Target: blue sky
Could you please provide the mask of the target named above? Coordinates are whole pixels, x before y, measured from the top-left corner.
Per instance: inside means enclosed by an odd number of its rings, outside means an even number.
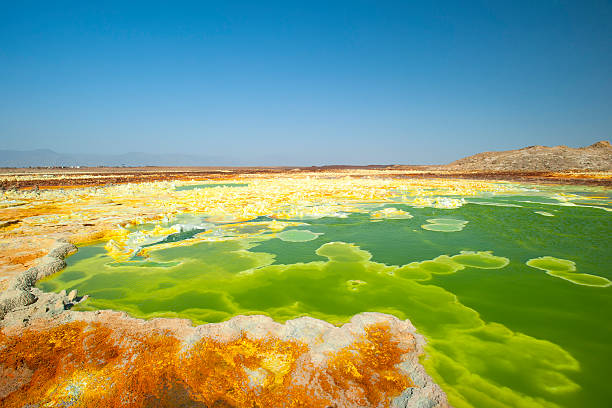
[[[396,163],[412,164],[443,163],[484,150],[501,150],[537,144],[579,146],[610,138],[612,127],[612,3],[608,1],[378,1],[120,2],[0,1],[0,149],[22,150],[44,148],[71,153],[123,153],[133,151],[156,153],[182,153],[222,157],[217,164],[298,165]]]

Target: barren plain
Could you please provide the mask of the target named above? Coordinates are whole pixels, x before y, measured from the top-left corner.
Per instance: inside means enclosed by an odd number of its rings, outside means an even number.
[[[3,191],[0,203],[0,370],[0,406],[199,406],[214,407],[359,406],[434,407],[455,406],[576,406],[609,398],[596,378],[603,368],[596,360],[575,352],[575,343],[562,344],[554,330],[578,330],[572,320],[559,319],[550,334],[508,316],[506,310],[489,307],[459,279],[471,279],[494,293],[501,286],[515,283],[515,299],[530,310],[530,292],[543,285],[558,291],[552,297],[571,295],[595,309],[608,306],[611,276],[584,259],[592,255],[604,263],[609,242],[612,174],[605,171],[525,172],[389,166],[317,168],[174,168],[6,169],[0,176]],[[567,238],[585,258],[558,250],[538,224],[584,228]],[[583,328],[596,341],[606,334],[593,328],[601,323],[594,315]],[[591,244],[577,243],[584,232],[596,235]],[[535,322],[548,320],[552,303]],[[579,381],[580,370],[593,370]],[[494,239],[485,233],[499,227]]]

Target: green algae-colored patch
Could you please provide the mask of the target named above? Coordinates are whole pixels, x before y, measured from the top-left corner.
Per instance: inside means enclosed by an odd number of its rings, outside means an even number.
[[[471,200],[467,202],[470,204],[483,205],[487,206],[508,207],[512,207],[519,208],[523,207],[521,205],[513,204],[509,203],[501,202],[475,201]]]
[[[579,285],[598,287],[607,287],[612,285],[611,281],[605,278],[598,276],[589,274],[558,271],[549,271],[548,274],[552,276],[558,277]]]
[[[63,273],[60,277],[59,275],[58,279],[64,282],[68,282],[81,279],[85,277],[86,273],[82,271],[74,270]]]
[[[308,230],[285,230],[276,235],[277,237],[283,241],[290,242],[305,242],[315,240],[320,234],[315,233]]]
[[[145,314],[154,312],[170,310],[179,313],[186,310],[193,309],[205,309],[226,312],[232,312],[233,308],[230,300],[226,298],[226,294],[222,292],[191,290],[166,298],[150,298],[144,299],[138,302],[138,308]]]
[[[407,279],[421,280],[422,281],[431,279],[432,275],[444,275],[456,273],[466,267],[470,267],[482,269],[499,269],[504,267],[510,262],[507,258],[496,256],[489,251],[471,252],[473,251],[463,251],[458,255],[452,256],[442,255],[432,260],[428,260],[420,262],[415,262],[401,267],[392,273],[400,277]]]
[[[176,285],[172,282],[161,282],[157,285],[157,289],[166,289],[171,288]]]
[[[529,266],[546,271],[549,275],[563,279],[578,285],[598,287],[607,287],[612,285],[612,281],[602,277],[590,274],[574,272],[576,271],[575,262],[569,260],[561,259],[549,256],[546,256],[528,260],[526,263]]]
[[[430,273],[439,274],[447,274],[454,273],[459,270],[463,268],[460,264],[453,262],[449,257],[444,255],[432,260],[423,261],[419,263],[420,268]]]
[[[367,282],[359,280],[348,280],[346,283],[348,289],[352,291],[357,291],[361,288],[360,287],[367,284]]]
[[[372,255],[368,252],[363,250],[352,244],[348,244],[343,242],[333,242],[322,245],[316,252],[318,255],[326,257],[331,261],[342,262],[361,262],[370,260]]]
[[[575,262],[569,260],[557,258],[549,256],[546,256],[528,260],[526,263],[529,266],[546,271],[555,271],[572,272],[576,270]]]
[[[427,222],[432,223],[450,225],[460,225],[465,224],[468,222],[467,221],[455,219],[443,218],[436,218],[434,219],[427,219]]]
[[[554,215],[554,214],[544,211],[535,211],[535,213],[543,216],[549,217],[553,217]]]
[[[499,269],[505,267],[509,262],[510,259],[494,255],[490,252],[475,252],[463,251],[463,252],[450,258],[453,261],[462,265],[485,269]]]
[[[116,262],[106,265],[109,267],[129,267],[152,268],[166,268],[178,266],[180,263],[179,261],[159,262],[152,261],[146,260],[136,260],[134,261]]]
[[[245,224],[241,225],[231,225],[224,229],[226,235],[234,235],[253,234],[251,235],[261,234],[269,231],[268,227],[264,225],[252,225]]]
[[[103,298],[107,300],[111,300],[120,299],[126,296],[128,292],[122,289],[118,288],[112,289],[106,289],[92,290],[88,295],[91,296]]]
[[[418,281],[423,281],[431,279],[431,273],[423,268],[420,267],[420,263],[415,263],[406,265],[397,269],[393,274],[396,276],[406,279],[410,279]]]
[[[433,224],[425,224],[421,226],[423,229],[431,231],[442,232],[457,232],[463,230],[464,225],[444,224],[435,224],[431,223]]]
[[[468,222],[462,220],[442,218],[437,218],[435,219],[427,219],[428,224],[425,224],[421,226],[425,230],[441,232],[457,232],[463,230],[465,226]]]

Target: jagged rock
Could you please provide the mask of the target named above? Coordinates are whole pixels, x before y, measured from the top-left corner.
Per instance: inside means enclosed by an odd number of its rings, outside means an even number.
[[[9,287],[11,289],[28,290],[35,285],[38,278],[39,271],[36,267],[32,267],[25,271],[20,274],[16,277],[10,282]]]
[[[49,312],[52,314],[56,314],[61,312],[66,309],[65,308],[65,300],[61,298],[58,298],[55,302],[50,305]]]
[[[67,299],[68,302],[73,302],[75,299],[77,295],[77,291],[78,290],[74,289],[68,294]]]
[[[28,291],[17,289],[10,289],[0,293],[0,310],[6,313],[18,307],[27,306],[37,301],[37,297]]]
[[[69,254],[77,250],[77,247],[65,240],[59,239],[54,247],[49,252],[49,254],[40,258],[37,265],[26,270],[15,277],[8,283],[8,289],[0,294],[0,320],[4,319],[7,313],[11,312],[15,308],[26,306],[36,302],[37,296],[31,293],[31,289],[35,287],[36,281],[59,271],[65,267],[66,263],[63,258]],[[67,303],[72,303],[76,298],[76,291],[72,291],[66,300]],[[61,309],[64,310],[64,302],[63,298],[67,295],[64,291],[59,302],[62,304]]]
[[[47,255],[42,258],[40,262],[36,267],[38,271],[37,281],[43,278],[51,275],[66,267],[66,262],[62,259],[54,257]]]
[[[59,241],[58,239],[58,245],[53,248],[49,253],[48,256],[56,258],[64,258],[70,254],[75,252],[79,249],[76,246],[69,242]]]

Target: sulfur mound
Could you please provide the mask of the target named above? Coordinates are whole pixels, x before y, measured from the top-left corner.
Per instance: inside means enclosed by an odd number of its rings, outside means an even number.
[[[373,220],[380,219],[409,219],[414,217],[410,213],[393,207],[389,207],[384,209],[372,212],[371,216]]]

